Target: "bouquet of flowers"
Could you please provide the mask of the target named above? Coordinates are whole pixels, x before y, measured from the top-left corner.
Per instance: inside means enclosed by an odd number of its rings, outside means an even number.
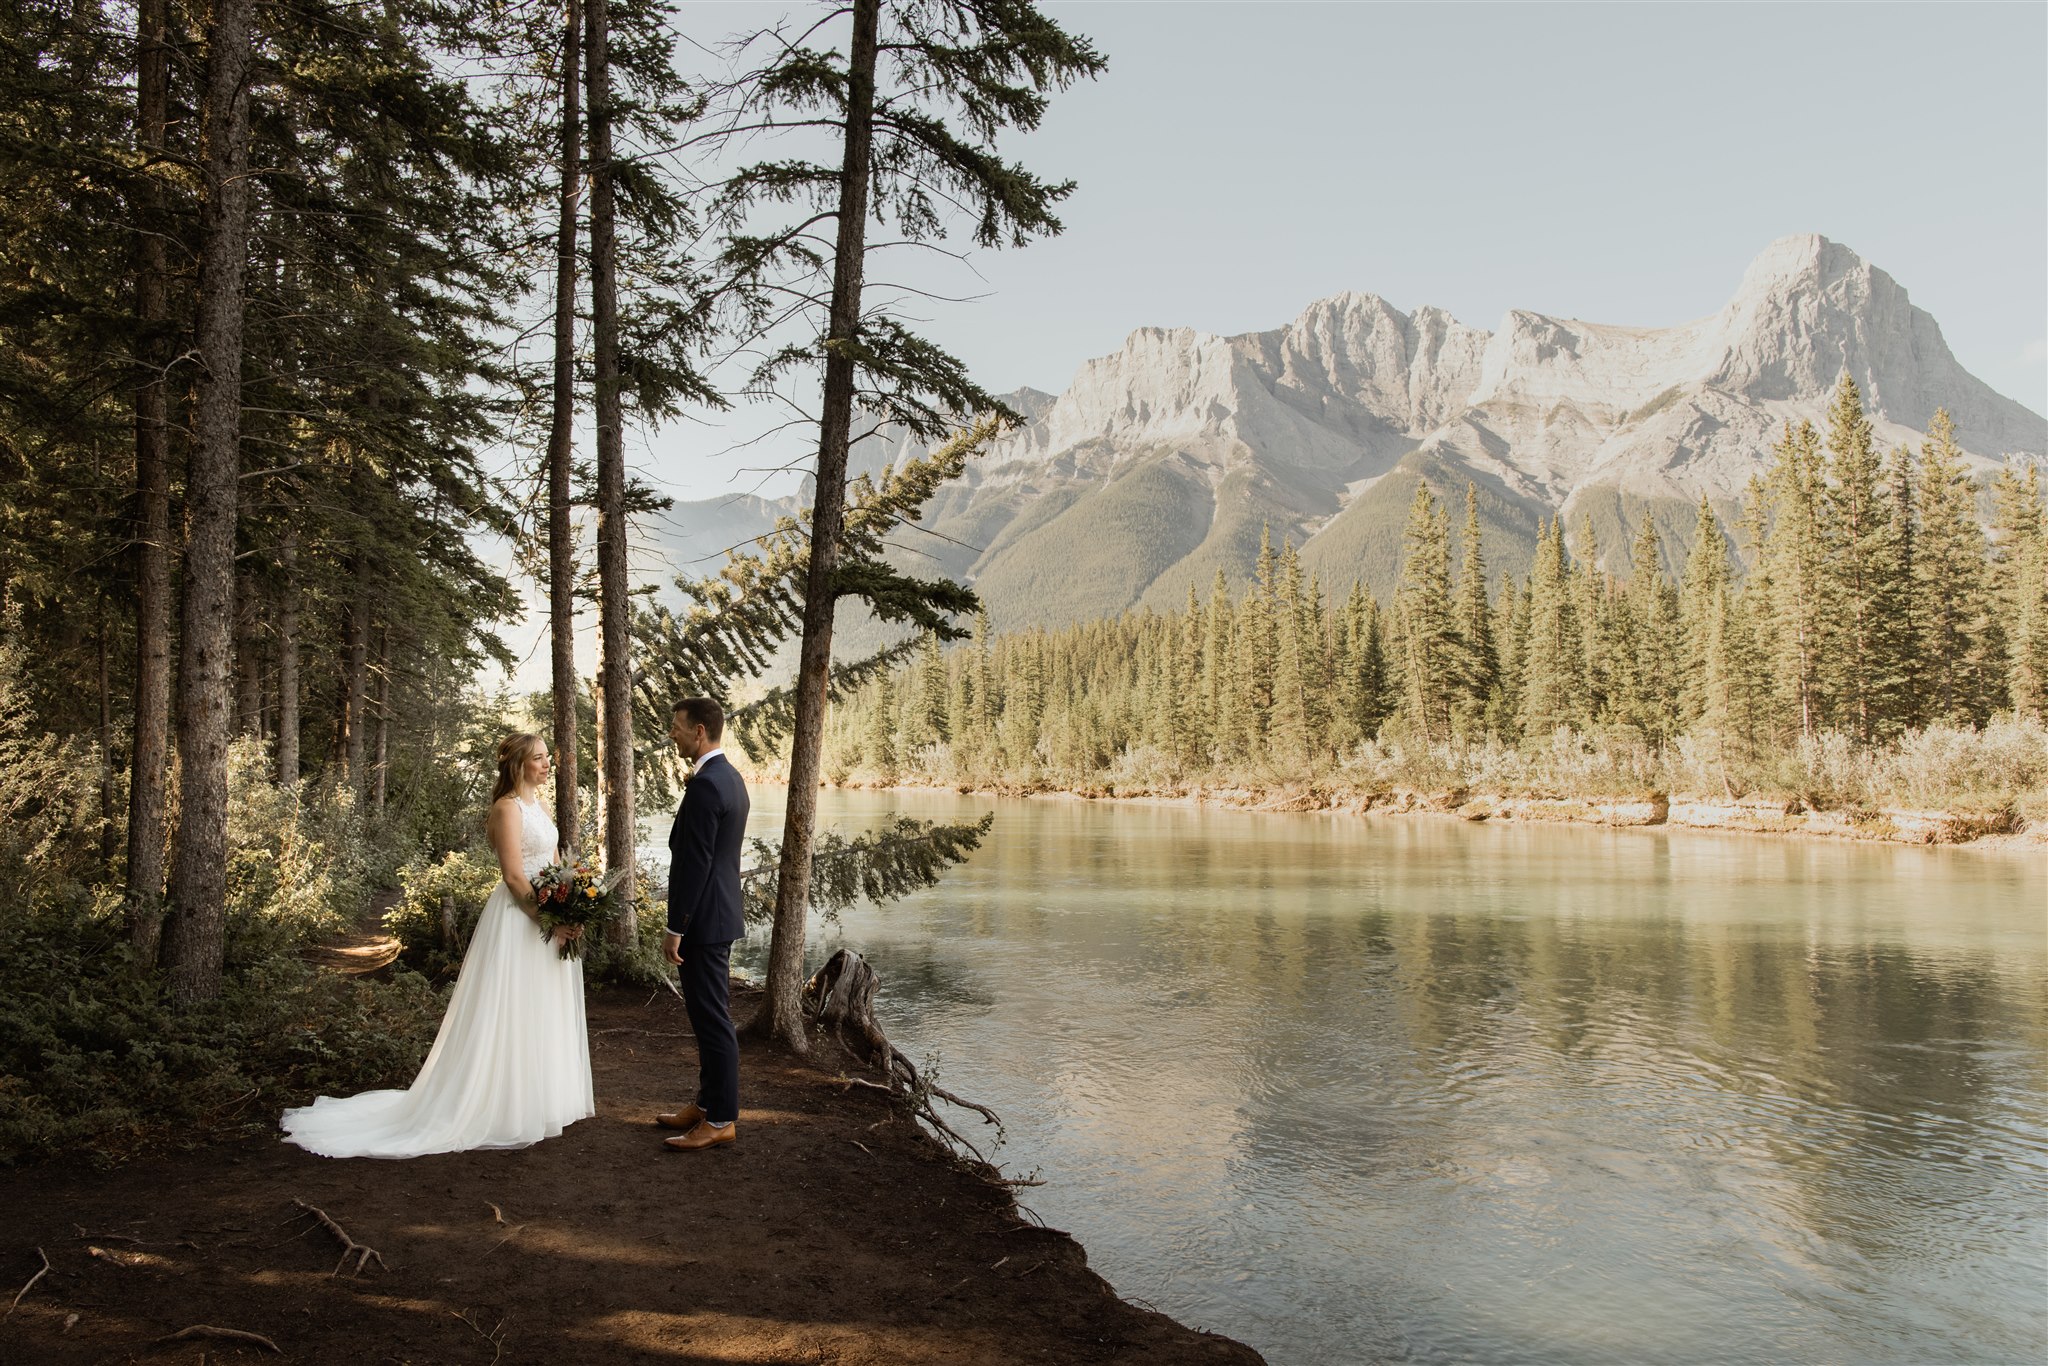
[[[584,929],[607,920],[612,913],[612,893],[621,875],[607,877],[584,861],[547,866],[532,879],[542,936],[547,940],[560,928]],[[558,950],[563,959],[582,956],[583,939],[580,934],[565,940]]]

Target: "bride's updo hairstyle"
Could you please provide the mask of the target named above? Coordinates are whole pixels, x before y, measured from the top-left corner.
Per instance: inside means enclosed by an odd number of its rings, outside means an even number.
[[[516,791],[518,775],[527,761],[542,742],[538,735],[530,733],[514,733],[501,740],[497,748],[497,776],[491,800],[492,804]]]

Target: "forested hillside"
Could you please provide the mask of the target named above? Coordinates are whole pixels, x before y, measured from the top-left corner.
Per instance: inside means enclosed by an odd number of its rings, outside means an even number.
[[[1356,583],[1337,597],[1291,544],[1262,546],[1252,584],[1235,594],[1222,576],[1176,611],[1142,611],[1070,627],[990,635],[946,653],[929,644],[914,662],[863,690],[834,720],[834,756],[846,776],[1153,790],[1290,783],[1464,785],[1466,779],[1610,795],[1639,790],[1771,791],[1846,802],[2038,802],[2048,777],[2048,531],[2037,469],[2003,471],[1985,488],[1967,470],[1945,413],[1938,412],[1918,448],[1878,449],[1855,382],[1843,377],[1823,429],[1788,424],[1730,528],[1703,497],[1682,551],[1643,522],[1625,574],[1604,570],[1587,523],[1545,522],[1527,574],[1495,572],[1482,497],[1469,485],[1459,519],[1419,483],[1408,510],[1398,587],[1383,601]],[[1976,515],[1982,497],[1996,508],[1988,536]]]

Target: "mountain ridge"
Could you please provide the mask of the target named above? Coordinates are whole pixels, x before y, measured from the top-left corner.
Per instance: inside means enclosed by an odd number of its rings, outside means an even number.
[[[1398,571],[1400,529],[1417,480],[1455,498],[1469,479],[1483,491],[1490,572],[1525,573],[1541,517],[1586,518],[1611,565],[1647,517],[1666,535],[1668,565],[1681,562],[1701,495],[1729,514],[1787,420],[1819,420],[1844,370],[1861,386],[1879,443],[1916,445],[1937,406],[1948,408],[1971,465],[1980,472],[2048,454],[2048,421],[1967,373],[1950,351],[1937,323],[1891,277],[1844,246],[1811,234],[1774,241],[1750,263],[1729,302],[1710,316],[1664,328],[1623,327],[1511,308],[1491,333],[1429,305],[1405,313],[1375,294],[1347,290],[1311,302],[1283,327],[1226,336],[1187,327],[1134,329],[1117,351],[1084,361],[1060,395],[1025,389],[1006,398],[1027,420],[993,444],[933,502],[912,558],[974,584],[1000,627],[1061,622],[1178,603],[1190,585],[1205,593],[1217,569],[1235,584],[1248,574],[1263,530],[1294,543],[1331,594],[1360,579],[1384,594]],[[921,448],[894,432],[857,450],[853,470],[876,469]],[[721,546],[743,538],[746,529],[725,518]]]

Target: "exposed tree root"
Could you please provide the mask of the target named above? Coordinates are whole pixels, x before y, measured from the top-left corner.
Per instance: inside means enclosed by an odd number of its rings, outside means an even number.
[[[282,1355],[281,1350],[273,1340],[262,1335],[242,1330],[200,1324],[193,1325],[158,1339],[159,1343],[200,1338],[209,1338],[253,1343],[266,1348],[272,1352]]]
[[[858,953],[841,948],[806,985],[802,997],[813,1025],[827,1030],[855,1060],[883,1072],[886,1086],[850,1077],[848,1083],[887,1092],[951,1144],[956,1154],[968,1154],[981,1166],[1000,1176],[986,1155],[936,1111],[934,1100],[980,1115],[985,1123],[996,1126],[998,1144],[1003,1139],[1002,1121],[992,1109],[960,1097],[933,1082],[889,1040],[873,1015],[873,998],[880,982],[876,972]]]
[[[295,1197],[293,1202],[303,1211],[311,1214],[340,1241],[343,1247],[342,1255],[330,1275],[338,1275],[340,1269],[354,1257],[356,1266],[351,1275],[359,1276],[370,1261],[374,1261],[384,1270],[390,1269],[379,1251],[365,1244],[358,1244],[342,1226],[323,1211]]]
[[[501,1317],[496,1327],[489,1333],[485,1333],[477,1324],[468,1317],[466,1312],[453,1315],[495,1347],[490,1366],[494,1366],[503,1355],[504,1347],[503,1342],[506,1319]]]
[[[42,1263],[41,1269],[32,1276],[16,1294],[6,1315],[1,1317],[10,1317],[21,1301],[39,1280],[51,1270],[51,1264],[44,1250],[39,1246],[37,1251]]]

